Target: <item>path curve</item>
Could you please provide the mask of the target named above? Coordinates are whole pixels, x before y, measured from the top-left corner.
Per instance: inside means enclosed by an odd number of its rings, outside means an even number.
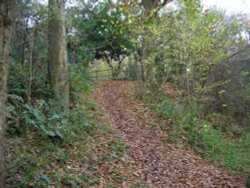
[[[150,187],[161,187],[166,188],[170,187],[179,188],[206,188],[219,187],[228,188],[232,187],[239,188],[243,188],[245,183],[229,175],[226,171],[219,170],[205,162],[191,150],[177,149],[174,144],[167,144],[162,141],[162,135],[155,132],[152,128],[155,122],[155,118],[148,108],[146,109],[132,99],[128,89],[134,83],[127,81],[104,81],[99,83],[98,83],[93,92],[93,97],[97,103],[107,116],[111,123],[114,130],[119,133],[129,149],[131,157],[135,161],[136,169],[133,175],[134,180],[139,179],[143,180]],[[133,182],[123,182],[121,187],[128,187]]]

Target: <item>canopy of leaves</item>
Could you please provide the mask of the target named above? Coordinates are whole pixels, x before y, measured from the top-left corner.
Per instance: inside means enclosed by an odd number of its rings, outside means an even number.
[[[108,59],[119,60],[120,56],[124,56],[128,55],[133,48],[133,44],[131,41],[131,37],[129,31],[129,20],[121,10],[121,9],[112,7],[107,3],[103,2],[97,4],[92,1],[88,1],[84,9],[80,9],[75,7],[68,11],[71,11],[70,16],[73,16],[72,21],[75,25],[71,28],[73,32],[72,36],[76,37],[75,45],[88,47],[93,52],[93,57],[99,59],[103,58]]]

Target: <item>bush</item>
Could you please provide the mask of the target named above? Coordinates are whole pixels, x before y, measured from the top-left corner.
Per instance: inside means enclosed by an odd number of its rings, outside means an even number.
[[[183,112],[184,108],[183,106],[172,102],[169,100],[164,100],[164,101],[160,103],[157,107],[157,114],[163,117],[170,118],[176,118],[180,116]]]
[[[35,100],[34,105],[27,104],[20,96],[10,95],[9,98],[13,104],[9,103],[8,110],[8,122],[7,133],[12,134],[18,134],[23,133],[30,129],[36,130],[39,134],[41,136],[45,138],[57,139],[59,140],[63,139],[63,129],[66,125],[66,117],[62,114],[56,114],[53,110],[53,106],[45,101],[41,99]]]
[[[71,65],[70,69],[71,95],[72,100],[71,107],[71,112],[69,118],[64,115],[66,114],[58,114],[56,108],[56,103],[53,99],[49,99],[49,95],[43,95],[50,93],[45,83],[41,84],[43,79],[39,79],[39,83],[35,81],[33,85],[35,85],[39,87],[40,94],[32,100],[32,104],[29,104],[25,101],[26,97],[26,87],[25,83],[28,81],[23,78],[28,74],[25,67],[11,66],[12,75],[10,78],[10,94],[8,96],[8,102],[7,117],[8,123],[7,130],[7,134],[12,135],[25,133],[28,130],[35,130],[41,137],[55,141],[62,141],[65,139],[69,141],[66,137],[70,137],[70,134],[74,139],[74,134],[78,134],[83,131],[91,135],[95,129],[95,125],[90,125],[86,120],[86,115],[81,107],[82,103],[82,93],[89,91],[89,81],[86,74],[87,70],[84,66],[76,64],[77,65]],[[35,95],[38,90],[33,87],[32,94]],[[22,71],[18,71],[19,68]]]

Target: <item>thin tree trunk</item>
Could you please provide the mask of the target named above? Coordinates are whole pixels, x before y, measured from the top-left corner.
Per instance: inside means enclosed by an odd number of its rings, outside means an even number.
[[[64,0],[49,0],[49,25],[48,29],[49,47],[49,61],[48,65],[49,75],[50,80],[53,94],[54,98],[58,103],[59,111],[68,114],[69,110],[69,92],[68,69],[67,63],[66,40],[65,28],[64,17]]]
[[[143,45],[142,56],[141,67],[142,81],[145,82],[148,77],[147,73],[147,69],[145,72],[144,66],[146,63],[146,61],[148,57],[148,41],[147,37],[148,37],[147,31],[145,31],[145,40]],[[146,76],[145,74],[146,72]]]
[[[33,55],[34,43],[35,31],[31,31],[31,38],[30,47],[29,62],[29,77],[27,97],[28,99],[28,103],[31,104],[31,95],[32,89],[33,73]]]
[[[133,65],[132,57],[132,53],[130,53],[128,57],[128,65],[127,78],[133,80],[133,75],[132,70],[133,66],[132,63]]]
[[[14,0],[1,0],[0,3],[0,188],[4,188],[5,176],[5,168],[4,147],[4,135],[6,116],[6,108],[7,88],[8,66],[11,55],[11,49],[10,47],[12,35],[12,30],[13,20],[12,15],[14,7]]]
[[[142,56],[141,57],[138,53],[139,64],[140,62],[140,67],[141,81],[144,82],[145,82],[145,76],[144,65],[143,61]]]
[[[135,73],[135,80],[138,80],[139,79],[138,75],[139,77],[139,69],[138,62],[136,58],[136,54],[134,52],[132,55],[132,61],[134,65],[136,70]]]

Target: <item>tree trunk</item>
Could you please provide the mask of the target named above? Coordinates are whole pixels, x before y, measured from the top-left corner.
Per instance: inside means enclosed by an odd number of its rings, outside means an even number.
[[[58,105],[58,111],[63,113],[68,114],[69,110],[69,92],[68,69],[67,62],[66,39],[65,29],[64,16],[64,0],[49,0],[49,26],[48,30],[49,48],[49,60],[48,67],[49,77],[51,84],[53,95]]]
[[[8,66],[11,55],[11,50],[10,46],[12,35],[12,31],[13,19],[12,15],[14,7],[14,0],[1,0],[0,3],[0,187],[2,188],[4,187],[5,177],[5,170],[4,149],[4,132],[5,128],[6,112],[7,84]]]
[[[35,31],[31,30],[31,39],[29,49],[29,79],[28,84],[27,99],[28,103],[31,104],[31,96],[32,90],[33,74],[33,55],[35,35]]]

